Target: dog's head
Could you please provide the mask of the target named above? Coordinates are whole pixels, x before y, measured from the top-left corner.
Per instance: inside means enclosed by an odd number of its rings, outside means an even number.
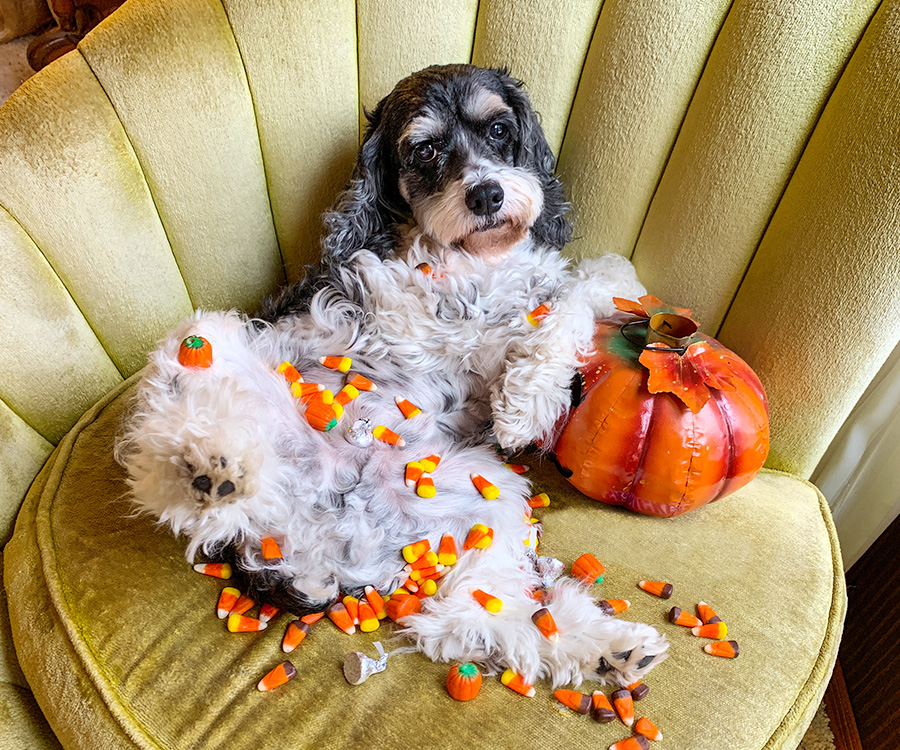
[[[521,83],[502,70],[488,70],[469,65],[432,66],[401,81],[368,117],[369,123],[350,185],[326,220],[330,232],[325,243],[326,261],[342,260],[363,247],[385,258],[394,247],[396,227],[411,221],[440,245],[457,247],[472,254],[502,254],[530,232],[536,243],[559,249],[572,235],[562,188],[555,174],[555,160]]]

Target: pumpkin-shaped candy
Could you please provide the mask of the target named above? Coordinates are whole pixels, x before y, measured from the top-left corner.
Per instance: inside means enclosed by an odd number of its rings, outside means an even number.
[[[209,342],[204,338],[199,336],[191,335],[184,339],[180,346],[178,356],[178,360],[181,365],[185,367],[196,368],[207,368],[211,366],[213,361],[212,348]]]
[[[572,576],[589,585],[602,581],[605,570],[604,566],[591,553],[586,553],[579,557],[572,565]]]
[[[450,670],[447,679],[447,690],[451,697],[459,701],[469,701],[478,695],[482,682],[482,676],[475,664],[467,663],[456,663]]]

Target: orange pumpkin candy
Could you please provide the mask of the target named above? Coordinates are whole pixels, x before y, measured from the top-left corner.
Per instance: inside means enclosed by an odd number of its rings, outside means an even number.
[[[698,324],[689,318],[690,311],[668,306],[649,295],[637,303],[616,299],[617,308],[631,314],[631,320],[620,318],[598,322],[595,329],[595,354],[582,369],[582,402],[571,411],[553,449],[561,472],[584,494],[608,504],[621,505],[641,513],[665,517],[680,515],[731,493],[748,483],[760,471],[769,451],[768,404],[763,387],[754,372],[741,358],[708,336],[698,333]]]
[[[478,695],[482,682],[482,675],[473,663],[456,663],[449,671],[447,679],[447,690],[451,697],[459,701],[469,701]]]
[[[185,367],[198,368],[207,368],[211,366],[213,361],[212,348],[209,342],[203,337],[191,335],[184,339],[179,347],[178,360],[181,365]]]

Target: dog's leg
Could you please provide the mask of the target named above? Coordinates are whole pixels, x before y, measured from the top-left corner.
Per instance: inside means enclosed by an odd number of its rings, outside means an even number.
[[[645,293],[630,263],[621,256],[610,254],[597,259],[582,261],[569,287],[536,329],[513,343],[508,352],[505,373],[492,389],[492,406],[495,436],[504,448],[515,449],[524,447],[536,439],[547,437],[571,403],[570,385],[578,367],[592,347],[595,319],[612,315],[615,309],[611,299],[615,296],[633,299]]]

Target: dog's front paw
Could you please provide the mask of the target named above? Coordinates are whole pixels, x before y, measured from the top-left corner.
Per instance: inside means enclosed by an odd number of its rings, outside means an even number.
[[[187,485],[186,492],[199,506],[205,507],[233,502],[241,498],[252,496],[258,491],[258,470],[262,458],[258,451],[251,449],[234,453],[214,444],[208,437],[187,444],[176,462],[180,466],[183,479]]]

